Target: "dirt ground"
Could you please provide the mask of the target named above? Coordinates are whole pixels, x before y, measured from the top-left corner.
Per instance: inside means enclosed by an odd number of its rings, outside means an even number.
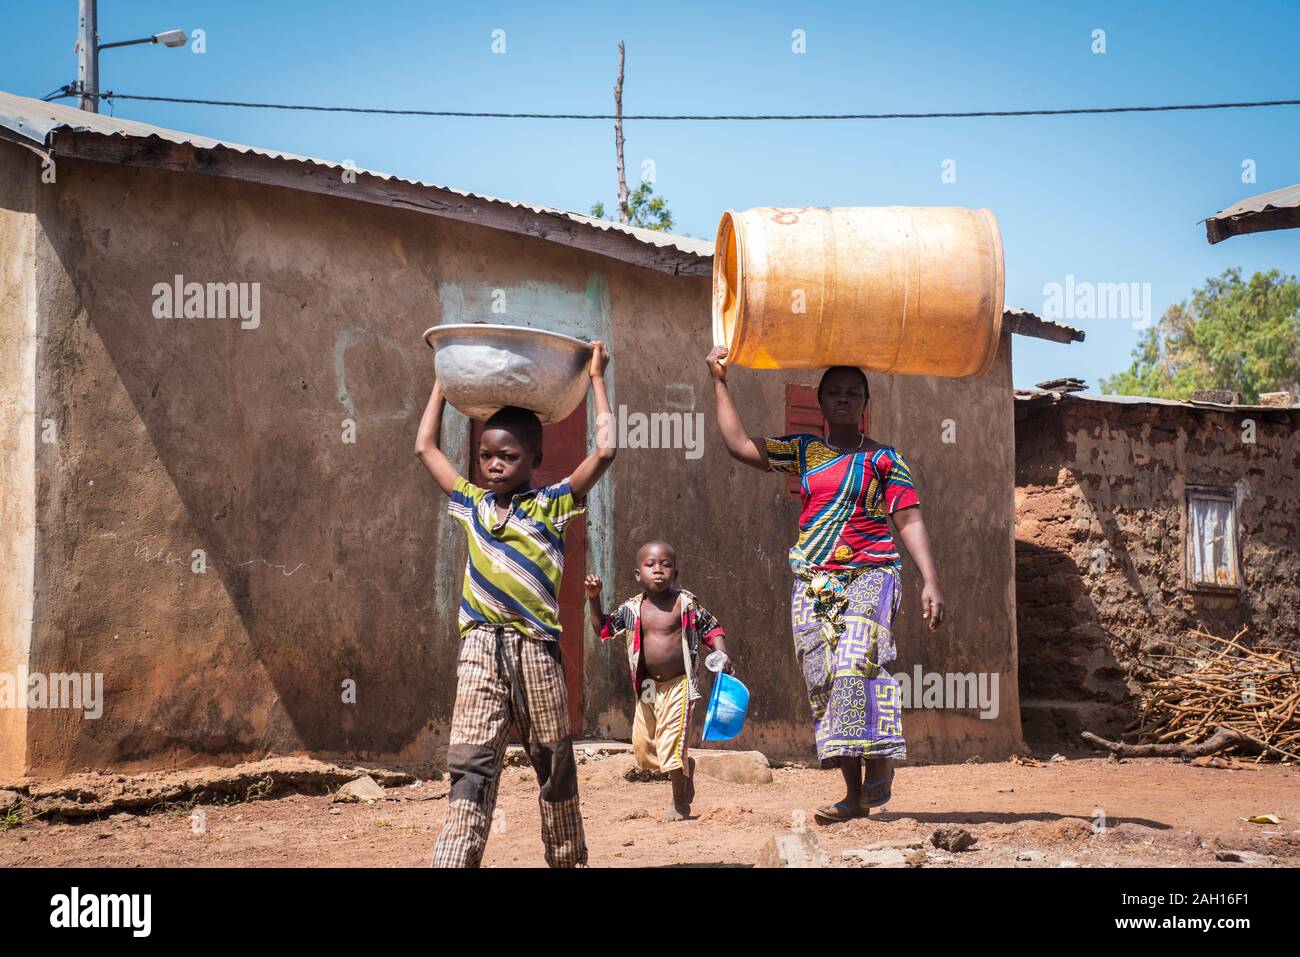
[[[926,867],[1298,866],[1300,856],[1300,768],[1273,765],[1241,770],[1198,768],[1170,760],[1086,758],[1029,766],[1008,762],[898,768],[892,803],[869,818],[821,828],[814,823],[812,809],[840,796],[838,772],[797,768],[776,768],[770,785],[738,785],[699,775],[693,818],[672,825],[659,819],[668,797],[667,783],[627,781],[631,756],[621,754],[585,759],[578,770],[591,866],[747,866],[755,863],[761,845],[803,818],[837,866],[859,866],[843,852],[880,842],[903,845],[924,840]],[[446,779],[388,789],[406,798],[355,804],[333,803],[330,794],[306,794],[196,806],[180,801],[145,813],[121,812],[72,824],[38,819],[0,830],[0,866],[302,866],[415,867],[428,865],[446,807]],[[487,850],[485,866],[542,866],[536,784],[528,767],[505,768],[497,819]],[[978,839],[963,853],[936,852],[927,839],[942,824],[960,824]],[[1276,814],[1280,825],[1247,823],[1244,818]],[[196,833],[191,821],[196,809],[203,812],[207,833]],[[1101,814],[1106,827],[1093,827]]]

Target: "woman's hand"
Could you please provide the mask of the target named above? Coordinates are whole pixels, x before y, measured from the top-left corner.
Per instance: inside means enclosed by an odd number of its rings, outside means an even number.
[[[706,357],[706,362],[714,378],[721,382],[726,382],[726,367],[723,360],[728,356],[728,349],[724,346],[719,345],[713,347]]]
[[[944,617],[945,608],[941,592],[936,582],[929,582],[923,585],[921,596],[922,612],[923,618],[927,620],[929,629],[932,632],[937,630]]]
[[[609,352],[602,340],[596,340],[592,343],[593,347],[592,357],[589,369],[589,375],[591,379],[602,378],[610,360]]]
[[[588,598],[595,598],[600,595],[603,585],[602,581],[597,575],[587,575],[584,582],[585,593]]]

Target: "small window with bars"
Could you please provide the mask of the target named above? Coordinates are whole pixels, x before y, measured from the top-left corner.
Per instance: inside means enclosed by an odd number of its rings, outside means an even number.
[[[1241,587],[1236,496],[1233,489],[1190,486],[1187,490],[1185,558],[1187,588],[1195,590],[1218,591],[1238,591]]]

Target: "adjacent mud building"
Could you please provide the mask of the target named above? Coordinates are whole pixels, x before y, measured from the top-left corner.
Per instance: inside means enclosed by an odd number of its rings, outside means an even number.
[[[1245,628],[1242,641],[1300,644],[1300,407],[1243,406],[1035,390],[1016,394],[1017,609],[1022,719],[1028,741],[1078,744],[1081,729],[1113,738],[1135,715],[1129,666],[1137,656],[1160,665],[1160,656],[1192,654],[1198,629],[1229,639]],[[1177,671],[1175,656],[1163,662]]]
[[[412,449],[434,368],[421,332],[437,322],[494,321],[533,325],[610,343],[613,407],[704,416],[703,451],[627,447],[593,495],[585,526],[571,533],[563,605],[574,715],[586,736],[627,736],[632,705],[623,652],[583,629],[579,587],[585,570],[605,578],[611,602],[628,591],[635,547],[649,536],[672,540],[681,555],[682,580],[721,618],[753,696],[749,725],[735,746],[760,748],[775,758],[810,758],[813,737],[790,636],[787,552],[796,532],[798,501],[782,480],[734,464],[715,430],[709,372],[711,244],[299,157],[0,94],[0,673],[103,675],[103,716],[63,707],[0,707],[0,774],[46,776],[88,767],[118,770],[235,762],[281,752],[427,765],[445,748],[457,666],[456,612],[466,551],[459,531]],[[1011,331],[1068,341],[1079,334],[1023,314],[1007,314],[994,368],[978,381],[872,376],[871,431],[908,453],[938,556],[950,620],[935,637],[926,633],[915,602],[920,582],[908,568],[895,671],[997,673],[996,716],[969,707],[905,712],[911,757],[923,761],[1002,757],[1020,745],[1015,608]],[[750,428],[772,434],[805,427],[813,375],[734,370],[730,378]],[[582,455],[593,433],[590,408],[548,431],[545,477],[563,475]],[[446,426],[448,447],[468,468],[472,423],[453,413]],[[225,317],[188,315],[190,283],[226,302]]]

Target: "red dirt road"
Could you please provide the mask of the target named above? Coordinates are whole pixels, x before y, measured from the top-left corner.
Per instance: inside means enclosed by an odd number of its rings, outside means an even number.
[[[824,828],[813,824],[812,808],[840,796],[838,773],[796,768],[776,769],[771,785],[736,785],[700,775],[693,819],[667,824],[659,816],[668,799],[668,784],[625,781],[631,757],[615,755],[584,762],[579,769],[591,866],[752,865],[763,842],[803,817],[837,866],[852,866],[842,852],[875,842],[926,839],[939,824],[959,823],[979,838],[973,849],[956,854],[932,852],[926,866],[1186,866],[1300,866],[1300,768],[1273,765],[1238,771],[1200,768],[1158,758],[1112,763],[1097,757],[1033,766],[1000,763],[898,768],[892,804],[870,818]],[[325,795],[292,795],[273,799],[200,806],[206,821],[205,834],[194,834],[189,806],[140,814],[121,813],[81,823],[31,822],[0,831],[0,866],[302,866],[415,867],[427,865],[446,809],[446,780],[398,790],[434,798],[342,805]],[[485,866],[542,866],[535,783],[527,768],[505,768],[496,827],[488,845]],[[1242,864],[1215,860],[1225,848],[1265,855]],[[1281,825],[1246,824],[1243,818],[1276,813]],[[1017,852],[1042,852],[1039,859],[1017,863]],[[1094,829],[1094,815],[1101,814],[1107,826]]]

